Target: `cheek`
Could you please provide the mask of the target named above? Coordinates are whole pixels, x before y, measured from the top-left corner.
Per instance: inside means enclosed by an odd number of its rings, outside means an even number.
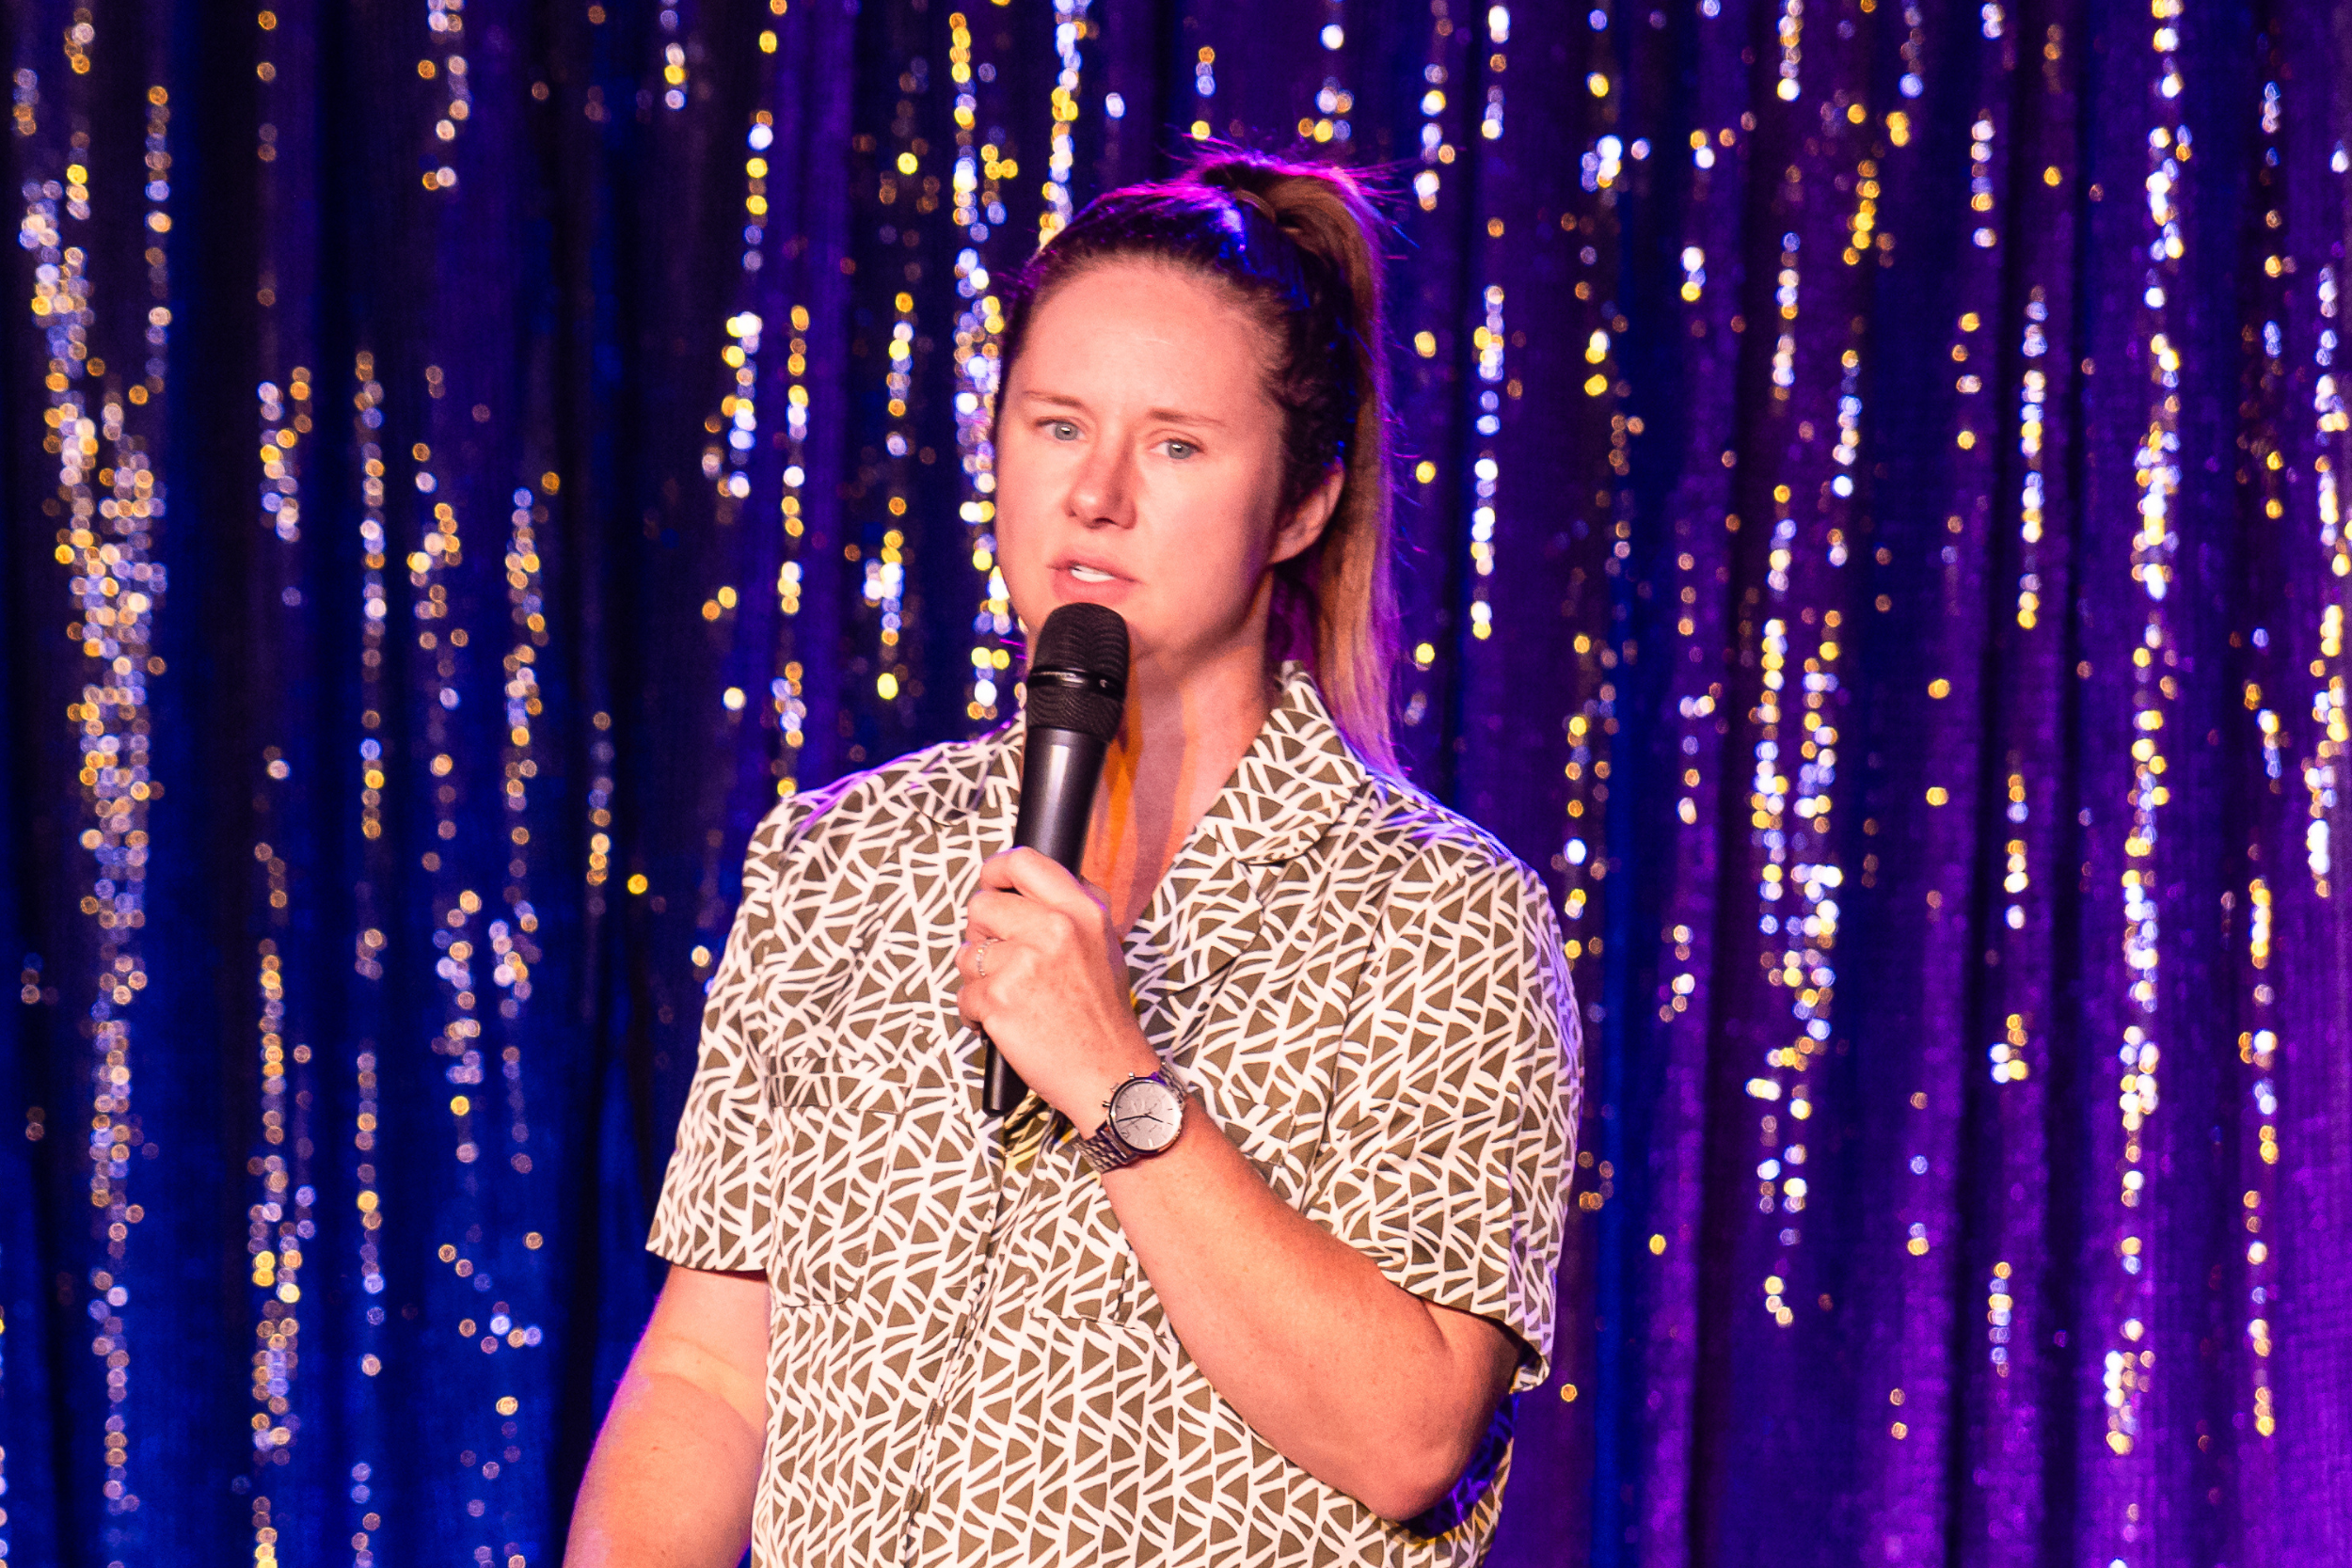
[[[1150,531],[1149,573],[1162,588],[1151,610],[1193,626],[1230,626],[1245,615],[1269,563],[1266,531],[1245,490],[1210,496],[1195,492],[1180,507],[1162,513],[1161,526]]]
[[[1274,529],[1270,500],[1254,468],[1234,467],[1185,478],[1184,482],[1170,484],[1155,509],[1163,527],[1154,531],[1161,554],[1172,570],[1186,576],[1200,576],[1213,571],[1223,577],[1238,579],[1252,577],[1268,563]]]
[[[1026,455],[1017,456],[1000,447],[995,470],[996,480],[991,530],[998,538],[997,553],[1009,569],[1017,548],[1038,537],[1037,522],[1048,514],[1047,485],[1040,464]]]
[[[999,465],[994,514],[988,527],[995,537],[994,566],[1002,573],[1014,614],[1032,626],[1050,593],[1045,564],[1052,535],[1043,500],[1034,483],[1017,480],[1020,465]]]

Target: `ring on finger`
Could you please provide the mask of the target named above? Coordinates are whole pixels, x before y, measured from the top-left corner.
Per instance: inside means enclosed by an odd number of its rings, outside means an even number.
[[[975,958],[977,977],[986,979],[986,955],[990,947],[1003,939],[992,937],[981,940],[976,946]]]

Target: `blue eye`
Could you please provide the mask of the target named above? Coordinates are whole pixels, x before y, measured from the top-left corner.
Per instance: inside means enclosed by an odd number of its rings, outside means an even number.
[[[1192,443],[1181,439],[1171,438],[1164,443],[1171,459],[1182,462],[1197,453],[1198,448]]]
[[[1055,440],[1074,440],[1077,436],[1077,428],[1072,421],[1062,420],[1048,421],[1046,428]]]

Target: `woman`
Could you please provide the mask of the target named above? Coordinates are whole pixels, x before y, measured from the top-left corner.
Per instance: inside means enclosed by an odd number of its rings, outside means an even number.
[[[930,750],[782,804],[757,833],[650,1246],[675,1267],[596,1446],[576,1513],[570,1561],[733,1563],[748,1537],[760,1563],[1470,1563],[1485,1552],[1507,1460],[1506,1394],[1543,1380],[1575,1108],[1576,1016],[1542,886],[1498,846],[1393,778],[1389,744],[1388,457],[1374,215],[1344,174],[1227,153],[1174,182],[1104,196],[1036,256],[1010,291],[997,433],[999,560],[1025,626],[1080,599],[1116,608],[1134,646],[1124,718],[1097,798],[1083,881],[1011,841],[1023,728]],[[1006,1118],[981,1113],[981,1028],[1032,1090]]]

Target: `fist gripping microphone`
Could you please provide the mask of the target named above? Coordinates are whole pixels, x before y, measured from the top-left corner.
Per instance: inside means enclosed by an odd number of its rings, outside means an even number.
[[[1129,654],[1128,631],[1122,617],[1106,607],[1079,601],[1057,608],[1044,622],[1032,649],[1025,678],[1027,730],[1014,847],[1034,848],[1078,876],[1104,754],[1122,722]],[[984,1109],[992,1116],[1007,1116],[1026,1094],[1025,1086],[990,1041],[985,1045]]]

